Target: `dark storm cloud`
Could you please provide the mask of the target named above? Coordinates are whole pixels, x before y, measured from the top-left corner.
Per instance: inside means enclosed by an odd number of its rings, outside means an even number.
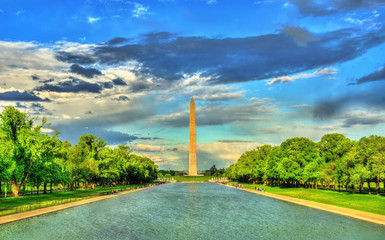
[[[98,84],[94,83],[90,83],[76,78],[72,78],[72,79],[67,81],[61,82],[55,85],[51,84],[45,84],[42,86],[36,87],[35,90],[40,91],[65,92],[75,92],[73,93],[81,92],[100,93],[102,89],[102,86]]]
[[[151,116],[153,116],[156,109],[153,101],[148,101],[145,99],[138,101],[132,100],[131,106],[124,104],[114,109],[119,110],[119,112],[113,111],[113,114],[112,114],[101,109],[97,109],[90,111],[89,110],[79,119],[60,119],[52,123],[52,129],[58,129],[61,133],[61,139],[67,140],[72,143],[76,143],[81,135],[88,133],[94,134],[100,136],[111,145],[116,143],[123,144],[127,141],[132,141],[138,138],[141,140],[155,140],[151,135],[146,138],[139,136],[134,137],[136,133],[119,133],[108,131],[111,126],[117,126],[141,120],[147,119]]]
[[[19,102],[17,102],[15,106],[16,108],[23,109],[28,109],[28,112],[33,115],[52,115],[52,113],[47,109],[39,103],[32,103],[28,105],[26,104],[22,104]]]
[[[70,72],[78,74],[88,78],[93,78],[93,77],[98,75],[102,75],[102,74],[98,69],[90,68],[84,68],[81,66],[77,64],[72,64],[70,68]]]
[[[385,80],[385,66],[376,71],[357,80],[357,84],[361,84],[363,83],[377,81],[381,81]]]
[[[116,37],[118,38],[115,38],[105,43],[108,45],[116,45],[124,43],[130,40],[126,38]]]
[[[127,85],[127,83],[121,78],[115,78],[117,79],[113,79],[112,81],[114,85],[123,86]]]
[[[142,137],[131,134],[124,133],[124,132],[108,130],[101,126],[97,126],[96,124],[90,123],[87,124],[85,121],[80,121],[76,122],[72,122],[67,124],[52,125],[52,129],[56,129],[61,132],[60,137],[63,140],[67,140],[74,144],[78,141],[79,137],[85,134],[92,134],[96,136],[100,137],[110,145],[124,144],[138,140],[155,140],[156,138],[147,137]]]
[[[129,101],[130,99],[126,96],[122,95],[116,98],[112,98],[112,100],[121,101]]]
[[[79,137],[85,134],[92,134],[96,136],[100,137],[110,145],[125,144],[133,141],[139,139],[139,137],[125,133],[117,131],[113,131],[102,129],[104,128],[96,127],[74,126],[70,124],[66,125],[61,125],[51,127],[61,132],[60,137],[62,140],[67,140],[74,144],[78,141]]]
[[[15,91],[8,91],[10,92],[6,92],[0,93],[0,100],[5,101],[33,101],[37,102],[42,101],[51,101],[47,98],[43,99],[37,96],[32,92],[24,91],[25,92]]]
[[[315,105],[312,109],[312,114],[314,118],[319,119],[328,119],[333,117],[343,111],[350,102],[350,98],[336,98],[334,99],[322,100]]]
[[[32,80],[39,80],[40,79],[37,75],[33,75],[31,76]]]
[[[382,110],[385,109],[385,95],[383,94],[385,91],[385,85],[379,86],[378,85],[372,87],[365,90],[355,89],[351,90],[351,92],[341,94],[341,96],[327,99],[322,99],[311,108],[310,109],[312,116],[317,119],[323,119],[325,120],[336,117],[336,116],[344,113],[347,108],[353,106],[357,107],[364,106],[370,109],[378,109]]]
[[[19,108],[27,109],[26,108],[28,107],[24,104],[19,103],[21,102],[16,102],[16,106],[14,107]]]
[[[304,15],[322,16],[334,14],[340,12],[344,12],[357,10],[362,9],[374,9],[385,5],[385,1],[381,0],[325,0],[321,1],[315,0],[290,0],[290,3],[298,7],[299,11]]]
[[[83,54],[81,54],[73,53],[69,52],[60,51],[56,53],[56,59],[63,62],[79,64],[86,65],[88,65],[96,63],[95,59],[91,56]]]
[[[43,115],[52,115],[52,113],[42,105],[39,103],[33,103],[29,106],[29,110],[30,108],[34,114]]]
[[[103,88],[109,89],[113,88],[113,83],[111,82],[104,82],[103,84],[102,82]]]
[[[130,90],[135,93],[138,92],[140,92],[147,89],[150,89],[151,85],[151,84],[144,82],[140,80],[134,82],[130,82]]]
[[[220,105],[212,106],[205,108],[201,108],[195,112],[197,112],[196,117],[196,121],[197,125],[203,126],[214,125],[222,125],[243,122],[248,122],[255,121],[259,117],[265,114],[269,114],[275,111],[269,106],[268,106],[266,102],[256,102],[258,103],[243,104],[234,106]],[[181,113],[164,115],[155,117],[150,120],[151,122],[172,127],[187,127],[189,124],[189,112],[183,112]]]
[[[345,116],[342,127],[345,128],[349,128],[356,125],[375,125],[380,124],[385,122],[385,120],[384,119],[377,116],[371,116],[353,115],[347,115],[349,116]]]
[[[38,81],[41,83],[47,83],[52,82],[55,80],[51,78],[51,79]]]
[[[254,37],[236,38],[225,38],[221,39],[200,37],[177,37],[168,33],[143,35],[140,40],[142,42],[130,43],[121,46],[99,45],[93,49],[93,55],[88,57],[96,60],[100,64],[114,65],[121,64],[131,60],[136,61],[141,65],[133,71],[138,77],[148,76],[154,79],[162,79],[168,81],[173,81],[198,73],[202,76],[211,77],[211,83],[228,83],[260,80],[292,74],[313,69],[321,68],[353,59],[372,47],[385,42],[385,31],[381,30],[362,35],[355,29],[346,29],[320,34],[315,34],[303,29],[295,27],[287,27],[277,34],[268,34]],[[132,91],[141,91],[149,88],[144,82],[130,85]]]

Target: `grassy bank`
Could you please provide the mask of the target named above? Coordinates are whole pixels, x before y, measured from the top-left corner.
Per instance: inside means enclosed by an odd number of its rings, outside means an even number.
[[[147,184],[133,184],[129,185],[91,189],[72,191],[54,192],[51,194],[27,195],[27,196],[14,197],[0,198],[0,216],[42,208],[76,201],[99,196],[111,193],[112,190],[116,190],[121,191],[129,190],[133,188],[140,187]]]
[[[179,182],[206,182],[213,178],[212,176],[173,176],[172,178]]]
[[[341,207],[363,211],[383,215],[385,215],[385,197],[383,196],[372,195],[364,194],[354,194],[347,192],[341,192],[326,190],[307,189],[301,188],[283,188],[279,187],[265,186],[261,184],[252,184],[240,183],[246,188],[253,189],[258,186],[258,187],[265,188],[267,192],[273,193],[285,196],[317,202]],[[236,182],[232,182],[228,184],[239,184]]]

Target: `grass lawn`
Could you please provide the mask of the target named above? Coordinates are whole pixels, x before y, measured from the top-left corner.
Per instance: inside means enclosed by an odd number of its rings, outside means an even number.
[[[142,186],[148,184],[132,184],[130,185],[125,185],[112,187],[108,187],[92,189],[72,191],[54,192],[51,194],[27,195],[26,196],[14,197],[0,198],[0,216],[41,208],[80,200],[99,196],[104,193],[110,192],[113,190],[128,190],[126,189]]]
[[[283,188],[279,187],[265,186],[262,184],[252,184],[240,183],[246,188],[253,189],[257,186],[261,187],[266,189],[266,192],[292,197],[331,205],[347,208],[368,212],[385,215],[385,197],[381,196],[364,194],[341,192],[326,190],[307,189],[301,188]],[[236,182],[232,182],[228,184],[238,183]]]
[[[210,180],[214,177],[210,176],[173,176],[172,179],[173,177],[176,181],[181,182],[191,182],[189,181],[196,182],[205,182]]]

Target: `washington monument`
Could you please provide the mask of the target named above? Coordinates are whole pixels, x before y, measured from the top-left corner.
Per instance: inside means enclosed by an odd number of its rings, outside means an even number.
[[[189,139],[189,176],[197,176],[197,169],[196,150],[196,131],[195,112],[195,103],[193,97],[191,98],[190,107],[190,114]]]

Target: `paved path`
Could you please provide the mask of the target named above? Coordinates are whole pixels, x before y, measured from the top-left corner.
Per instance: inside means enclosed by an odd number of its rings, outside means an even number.
[[[315,202],[281,195],[265,192],[244,188],[237,188],[230,185],[223,185],[230,187],[246,191],[265,196],[285,201],[309,207],[342,215],[373,223],[383,225],[385,225],[385,216],[366,212],[350,209],[319,203]]]
[[[98,201],[115,197],[147,189],[151,188],[153,187],[148,187],[144,188],[134,189],[133,190],[121,192],[118,194],[114,194],[103,196],[86,199],[64,204],[49,207],[28,211],[14,214],[3,216],[0,217],[0,225],[3,224],[12,222],[24,219],[41,215],[53,212],[59,211],[65,209],[82,205]]]

